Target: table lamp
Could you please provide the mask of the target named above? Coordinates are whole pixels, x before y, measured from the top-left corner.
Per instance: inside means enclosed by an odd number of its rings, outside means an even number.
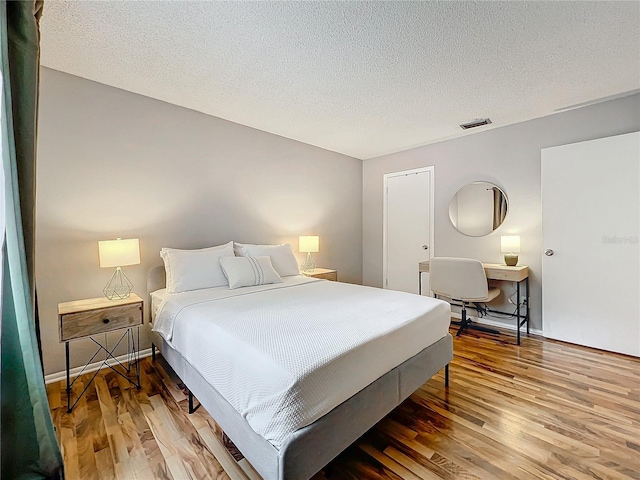
[[[520,252],[520,236],[515,235],[513,236],[501,236],[501,252],[505,254],[504,257],[505,264],[508,266],[516,266],[518,261],[518,255],[516,254]]]
[[[315,253],[319,252],[319,236],[299,236],[299,251],[303,253],[307,253],[307,256],[305,260],[301,265],[301,269],[305,272],[307,272],[315,270],[316,266],[311,253]]]
[[[118,239],[114,240],[98,241],[100,267],[106,268],[111,267],[116,268],[107,285],[104,287],[103,292],[109,300],[129,298],[133,286],[132,283],[122,271],[121,267],[131,265],[140,264],[139,239]]]

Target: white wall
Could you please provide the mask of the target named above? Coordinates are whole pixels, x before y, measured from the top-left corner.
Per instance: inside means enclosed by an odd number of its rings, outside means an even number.
[[[151,268],[162,264],[158,252],[161,247],[196,248],[219,244],[232,240],[249,243],[291,242],[295,249],[300,234],[319,234],[321,251],[313,256],[319,266],[339,269],[339,280],[360,283],[362,268],[362,161],[49,69],[43,68],[41,74],[37,192],[37,276],[45,374],[64,370],[64,346],[58,342],[57,303],[99,296],[112,271],[98,267],[97,240],[134,237],[140,238],[142,265],[123,267],[139,295],[146,299],[146,275]],[[82,341],[72,344],[72,366],[83,364],[92,352],[90,341]],[[142,347],[149,347],[145,325]]]
[[[541,329],[541,262],[542,248],[540,180],[540,152],[542,148],[610,136],[640,130],[640,94],[626,97],[513,125],[498,128],[365,161],[363,169],[363,282],[368,285],[382,286],[382,217],[383,205],[382,184],[383,174],[426,166],[435,166],[435,242],[433,254],[437,256],[461,256],[499,263],[503,262],[503,256],[500,252],[500,235],[519,234],[521,238],[520,264],[531,266],[531,303],[533,328]],[[490,235],[476,238],[464,236],[456,231],[449,220],[449,201],[460,187],[471,182],[480,180],[492,182],[504,190],[509,200],[509,212],[503,225]]]

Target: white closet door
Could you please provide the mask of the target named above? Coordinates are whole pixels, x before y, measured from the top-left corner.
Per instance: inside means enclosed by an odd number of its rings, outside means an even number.
[[[546,337],[640,357],[640,132],[628,134],[542,150],[542,191],[543,261],[542,293],[543,306],[543,332]]]
[[[383,286],[390,289],[404,291],[417,294],[419,289],[418,263],[429,259],[432,254],[433,242],[433,166],[420,169],[389,174],[384,177],[385,186],[383,253]]]

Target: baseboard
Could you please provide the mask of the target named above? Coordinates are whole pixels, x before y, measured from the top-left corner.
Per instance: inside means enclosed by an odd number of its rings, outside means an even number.
[[[45,376],[45,383],[47,384],[57,382],[62,380],[66,380],[66,371],[53,373]],[[86,368],[83,373],[95,372],[102,365],[103,361],[102,360],[89,364]],[[82,371],[83,367],[77,367],[70,370],[70,378],[74,378]],[[142,358],[151,356],[151,348],[139,351],[139,357]],[[117,360],[123,363],[127,361],[127,355],[125,354],[115,357]],[[115,364],[115,361],[111,360],[107,364]]]
[[[474,316],[468,315],[468,318],[475,323],[484,324],[489,326],[501,328],[509,330],[516,331],[515,319],[510,323],[506,323],[494,320],[483,318],[478,318]],[[543,336],[542,330],[530,328],[530,333],[537,335]],[[454,318],[461,319],[461,314],[456,312],[452,312],[451,315]]]

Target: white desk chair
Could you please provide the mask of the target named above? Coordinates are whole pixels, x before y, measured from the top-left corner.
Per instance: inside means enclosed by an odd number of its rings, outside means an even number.
[[[468,320],[466,314],[466,306],[473,302],[488,302],[499,296],[500,290],[496,287],[489,290],[485,271],[481,262],[472,259],[445,257],[434,257],[429,262],[429,271],[430,289],[437,295],[461,302],[462,306],[460,327],[458,331],[457,336],[466,328],[497,334],[497,330],[477,325]]]

